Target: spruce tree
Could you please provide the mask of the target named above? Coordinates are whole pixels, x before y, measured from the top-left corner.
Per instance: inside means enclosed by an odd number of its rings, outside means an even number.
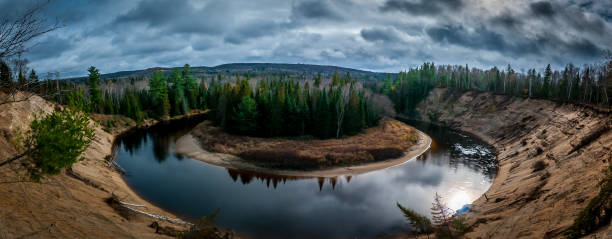
[[[244,96],[233,112],[232,121],[233,125],[232,127],[235,132],[239,134],[254,134],[257,130],[257,121],[258,117],[257,104],[250,96]]]
[[[100,74],[98,70],[93,66],[92,66],[88,69],[89,75],[89,82],[88,80],[89,86],[89,96],[90,108],[93,112],[97,112],[99,113],[103,110],[101,109],[102,105],[102,97],[101,92],[98,87],[100,78]]]
[[[552,76],[552,72],[550,64],[548,64],[545,70],[543,81],[542,88],[541,87],[540,97],[547,98],[549,97],[549,93],[551,89],[550,90]]]

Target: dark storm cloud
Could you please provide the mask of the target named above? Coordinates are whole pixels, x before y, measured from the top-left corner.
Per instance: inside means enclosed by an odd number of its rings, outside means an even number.
[[[521,19],[510,14],[511,13],[506,12],[492,18],[491,21],[494,24],[504,26],[502,27],[507,28],[511,29],[519,26],[523,23]]]
[[[171,33],[187,33],[216,34],[220,33],[227,24],[231,22],[231,17],[227,11],[228,9],[224,2],[211,2],[201,9],[198,9],[187,0],[153,0],[151,1],[142,1],[133,9],[124,14],[118,16],[114,21],[112,25],[116,25],[129,26],[133,24],[143,24],[149,28],[156,29],[163,29],[166,34]]]
[[[473,49],[482,49],[495,51],[517,53],[524,50],[533,53],[539,53],[538,49],[534,47],[529,47],[529,49],[519,49],[507,42],[502,34],[489,30],[483,26],[478,27],[472,31],[470,31],[461,25],[445,25],[447,26],[434,27],[426,29],[427,35],[433,40],[438,43],[445,44],[457,45]]]
[[[540,2],[536,2],[529,5],[531,10],[534,15],[538,16],[551,17],[556,14],[551,3],[546,1],[542,1]]]
[[[599,56],[603,54],[603,50],[594,44],[594,43],[587,39],[581,39],[581,40],[573,42],[570,44],[570,48],[573,49],[578,50],[575,53],[582,56],[591,57],[595,57]]]
[[[224,41],[228,43],[235,44],[241,44],[249,40],[258,38],[266,36],[271,36],[275,34],[291,27],[293,27],[287,23],[279,22],[255,21],[255,22],[248,23],[238,27],[225,36]]]
[[[305,1],[299,2],[293,6],[292,10],[294,15],[298,17],[302,17],[308,19],[331,19],[336,20],[341,18],[338,13],[333,10],[331,3],[326,0],[307,0]]]
[[[493,5],[480,0],[385,0],[377,1],[355,0],[234,0],[230,1],[214,0],[203,1],[189,0],[136,0],[132,1],[112,0],[52,0],[41,13],[51,24],[57,19],[67,26],[35,40],[39,44],[27,54],[33,68],[42,72],[59,70],[65,76],[79,72],[85,75],[88,65],[95,65],[105,72],[161,66],[184,65],[213,65],[232,62],[274,62],[328,64],[382,71],[396,71],[419,65],[424,61],[433,61],[439,64],[467,64],[480,67],[503,66],[509,64],[519,68],[538,67],[534,64],[553,63],[558,67],[570,62],[578,64],[590,63],[599,59],[602,51],[612,49],[612,2],[587,0],[529,1],[499,1]],[[0,14],[8,18],[29,7],[47,0],[0,0]]]
[[[406,0],[387,0],[384,5],[380,9],[383,11],[400,11],[416,15],[436,15],[446,11],[451,10],[456,11],[461,9],[464,5],[463,0],[419,0],[418,2]]]
[[[440,44],[444,44],[457,45],[472,49],[482,49],[494,51],[513,56],[539,55],[546,51],[550,53],[569,53],[575,57],[588,58],[594,58],[598,57],[602,54],[603,50],[588,39],[577,37],[574,39],[565,40],[554,34],[546,33],[540,35],[532,39],[523,36],[507,37],[499,33],[491,31],[485,27],[481,26],[471,31],[462,26],[446,25],[448,26],[436,27],[426,29],[427,34],[431,39]]]
[[[398,36],[397,31],[392,28],[372,28],[368,29],[361,29],[360,34],[365,40],[374,42],[377,41],[389,42],[391,43],[401,41],[401,38]]]
[[[72,42],[68,39],[61,38],[56,36],[49,36],[39,41],[35,45],[31,47],[29,55],[30,60],[34,60],[32,61],[43,59],[59,57],[63,52],[68,50],[72,48],[73,46]]]

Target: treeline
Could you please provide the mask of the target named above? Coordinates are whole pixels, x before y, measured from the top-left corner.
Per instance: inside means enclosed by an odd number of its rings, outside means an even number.
[[[373,87],[376,91],[388,95],[395,105],[396,111],[407,114],[413,114],[416,106],[427,94],[433,87],[444,87],[453,92],[462,92],[470,90],[493,92],[493,93],[558,101],[608,106],[612,106],[612,60],[608,60],[605,64],[593,65],[585,65],[582,69],[569,63],[562,71],[554,70],[548,64],[543,72],[539,72],[534,69],[530,69],[525,73],[518,73],[509,64],[504,70],[496,67],[486,70],[457,65],[453,66],[448,65],[436,66],[432,63],[426,63],[419,67],[410,69],[404,72],[400,72],[395,78],[388,78],[382,82],[375,83]]]
[[[252,75],[225,77],[220,75],[206,79],[197,79],[192,76],[190,66],[186,65],[180,70],[176,70],[167,77],[161,72],[155,72],[148,81],[148,89],[135,87],[134,79],[130,80],[130,85],[119,91],[100,90],[100,74],[94,66],[89,68],[87,87],[75,84],[46,81],[41,83],[47,93],[67,91],[67,94],[58,94],[53,98],[61,103],[86,112],[123,115],[140,122],[147,118],[163,119],[172,116],[185,114],[194,109],[210,109],[210,118],[219,126],[231,133],[264,137],[311,135],[320,138],[328,138],[356,134],[367,128],[377,124],[380,114],[361,85],[349,75],[340,76],[336,73],[327,81],[319,74],[309,80],[303,79],[298,81],[282,75],[260,76],[256,80],[250,79]]]
[[[206,109],[206,90],[203,82],[199,83],[191,74],[191,69],[188,64],[183,69],[174,71],[169,77],[165,77],[162,73],[156,72],[149,80],[149,89],[137,89],[134,85],[134,79],[130,79],[130,85],[121,91],[115,92],[108,90],[103,92],[100,88],[100,72],[94,67],[89,67],[89,72],[87,86],[87,93],[75,84],[65,97],[59,97],[59,102],[78,109],[88,112],[107,114],[120,114],[131,118],[138,122],[140,122],[147,118],[162,119],[166,117],[185,114],[194,109]]]
[[[349,75],[340,78],[337,73],[333,75],[331,84],[323,85],[319,74],[315,79],[311,88],[310,81],[301,82],[290,79],[262,79],[254,82],[248,78],[241,79],[238,75],[235,82],[222,83],[213,79],[210,83],[207,93],[207,102],[212,111],[211,115],[216,124],[233,133],[265,137],[310,135],[321,138],[339,137],[343,135],[353,135],[368,127],[376,125],[380,117],[366,93],[358,83],[351,79]]]

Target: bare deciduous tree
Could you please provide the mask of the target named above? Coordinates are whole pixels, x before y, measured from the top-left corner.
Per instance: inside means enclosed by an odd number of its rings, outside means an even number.
[[[432,220],[433,224],[434,224],[441,227],[446,227],[448,233],[452,238],[452,233],[450,229],[450,223],[452,218],[453,212],[453,210],[447,207],[445,203],[443,201],[442,197],[436,192],[432,206],[431,210]]]
[[[339,138],[346,109],[346,106],[350,92],[350,88],[349,84],[344,86],[339,86],[339,93],[337,103],[335,107],[336,108],[337,126],[336,134],[336,138]]]
[[[40,14],[42,10],[50,1],[47,1],[36,5],[28,9],[23,13],[14,18],[7,16],[3,17],[0,21],[0,61],[7,62],[11,57],[20,56],[29,49],[28,42],[37,37],[62,27],[59,23],[49,25],[46,21]],[[36,82],[22,82],[22,84],[15,84],[11,80],[0,82],[0,105],[10,103],[23,101],[27,100],[34,95],[35,87],[39,84]],[[17,63],[19,72],[15,72],[16,77],[19,73],[23,73],[24,68],[23,64],[27,63],[19,57]]]
[[[0,22],[0,58],[3,59],[11,57],[28,50],[26,44],[32,39],[62,27],[57,23],[48,26],[45,19],[39,15],[44,6],[50,2],[48,1],[44,3],[36,5],[27,10],[21,15],[11,20],[7,15]]]

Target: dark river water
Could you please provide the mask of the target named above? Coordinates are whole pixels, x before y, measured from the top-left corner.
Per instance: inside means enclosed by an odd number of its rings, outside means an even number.
[[[191,159],[173,152],[174,142],[189,131],[200,120],[186,120],[165,125],[159,125],[147,130],[133,132],[119,139],[116,148],[116,162],[129,173],[123,177],[130,187],[150,202],[188,220],[195,221],[214,212],[218,208],[222,209],[214,225],[232,229],[245,237],[264,238],[370,238],[407,231],[410,227],[396,206],[396,201],[427,216],[436,191],[443,197],[449,207],[456,210],[476,199],[489,188],[496,171],[495,154],[493,148],[469,134],[419,122],[407,122],[429,135],[433,140],[431,148],[424,156],[397,166],[351,177],[341,176],[330,178],[298,178],[256,174],[231,170]]]

